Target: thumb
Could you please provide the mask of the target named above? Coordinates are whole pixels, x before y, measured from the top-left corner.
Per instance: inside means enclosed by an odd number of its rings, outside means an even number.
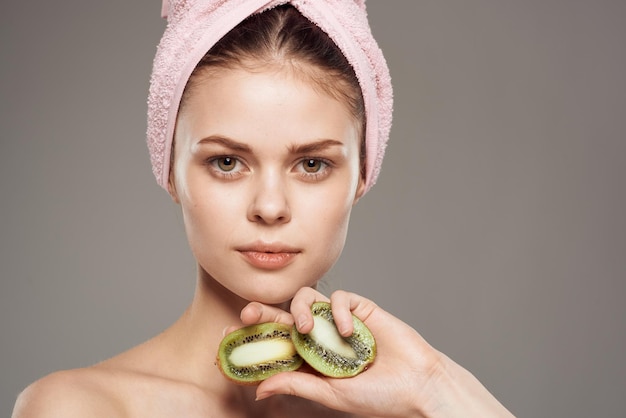
[[[288,395],[295,396],[313,401],[324,405],[333,409],[339,409],[340,407],[334,388],[330,386],[326,380],[307,372],[294,371],[280,373],[261,382],[257,388],[256,395],[256,400],[261,400],[276,395]]]

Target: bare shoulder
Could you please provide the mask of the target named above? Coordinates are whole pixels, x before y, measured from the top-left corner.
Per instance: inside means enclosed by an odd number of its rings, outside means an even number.
[[[122,404],[116,400],[114,393],[107,389],[104,381],[99,371],[88,368],[55,372],[40,379],[30,385],[19,395],[14,408],[12,418],[49,418],[64,417],[68,418],[89,416],[94,418],[103,417],[120,417],[124,415]]]

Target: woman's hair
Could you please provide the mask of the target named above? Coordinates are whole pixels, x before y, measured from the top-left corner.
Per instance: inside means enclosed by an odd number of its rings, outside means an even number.
[[[313,86],[346,104],[358,124],[361,141],[361,166],[365,160],[364,151],[365,113],[364,102],[358,79],[352,67],[341,51],[325,32],[305,17],[292,5],[282,5],[257,14],[252,15],[231,30],[212,47],[197,64],[187,83],[181,99],[180,110],[184,107],[186,97],[203,75],[211,74],[211,70],[242,68],[252,71],[274,66],[281,69],[285,68],[294,72],[295,76],[304,77],[312,82]]]

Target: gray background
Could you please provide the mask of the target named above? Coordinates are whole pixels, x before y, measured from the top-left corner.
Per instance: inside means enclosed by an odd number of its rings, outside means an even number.
[[[533,0],[453,0],[395,1],[369,0],[368,5],[373,30],[389,62],[396,92],[395,122],[382,175],[376,187],[356,207],[344,256],[330,275],[324,289],[344,288],[362,293],[413,325],[435,346],[476,374],[495,395],[519,417],[626,417],[626,221],[626,1]],[[116,0],[93,2],[71,1],[4,2],[0,16],[0,121],[2,141],[0,151],[0,415],[8,416],[18,391],[35,379],[54,370],[89,365],[145,340],[173,322],[191,300],[195,272],[177,208],[153,180],[144,141],[146,97],[153,53],[164,27],[157,0]]]

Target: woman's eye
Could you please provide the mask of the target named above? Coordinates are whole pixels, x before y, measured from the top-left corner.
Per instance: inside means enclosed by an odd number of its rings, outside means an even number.
[[[246,165],[236,156],[223,155],[221,156],[217,156],[211,157],[205,160],[205,164],[209,166],[211,173],[219,178],[233,179],[238,178],[246,172]]]
[[[221,157],[216,159],[215,163],[216,163],[219,169],[225,172],[229,172],[231,171],[236,167],[237,161],[235,158],[227,156],[223,157]]]
[[[305,172],[310,173],[315,173],[319,172],[323,168],[325,164],[323,161],[316,159],[307,159],[302,162],[302,165]]]

